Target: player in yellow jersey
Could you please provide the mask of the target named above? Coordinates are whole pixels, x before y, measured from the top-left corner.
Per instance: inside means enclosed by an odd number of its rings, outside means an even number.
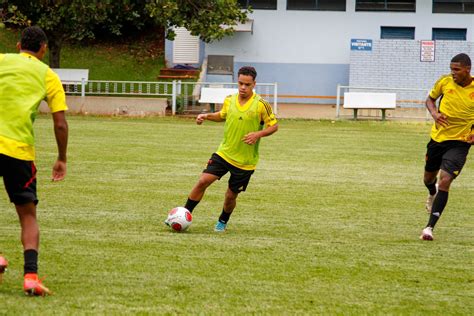
[[[34,138],[33,124],[41,101],[46,99],[52,114],[55,134],[58,150],[58,156],[52,171],[52,181],[60,181],[66,176],[66,156],[68,136],[68,126],[65,117],[66,104],[64,91],[58,76],[45,64],[40,61],[44,56],[47,48],[47,37],[41,28],[34,26],[26,28],[22,33],[20,42],[17,44],[20,54],[0,54],[0,175],[3,179],[5,187],[11,201],[15,206],[21,226],[21,240],[24,252],[24,280],[23,287],[26,294],[43,296],[51,293],[42,283],[37,274],[38,266],[39,231],[36,215],[36,206],[38,202],[36,190],[36,178]]]
[[[466,161],[471,146],[474,142],[474,81],[470,73],[471,67],[471,60],[467,54],[458,54],[452,58],[450,65],[451,74],[441,77],[435,84],[426,101],[426,106],[434,120],[431,132],[431,139],[427,146],[426,160],[424,176],[424,182],[429,191],[429,195],[426,204],[426,210],[430,213],[429,220],[420,237],[423,240],[433,240],[433,230],[447,203],[450,186],[453,181],[460,173]],[[435,103],[440,98],[439,110]]]
[[[240,192],[245,191],[258,162],[259,156],[259,143],[261,138],[271,135],[278,130],[277,120],[270,105],[257,94],[253,90],[256,84],[256,78],[257,74],[254,68],[246,66],[241,68],[238,72],[238,93],[227,97],[224,101],[222,109],[218,112],[214,113],[198,114],[196,121],[200,126],[205,120],[218,122],[225,121],[224,132],[224,138],[216,153],[212,154],[205,169],[189,195],[185,207],[192,212],[203,196],[207,187],[230,171],[230,176],[221,214],[215,226],[214,231],[223,232],[236,205],[236,200]]]

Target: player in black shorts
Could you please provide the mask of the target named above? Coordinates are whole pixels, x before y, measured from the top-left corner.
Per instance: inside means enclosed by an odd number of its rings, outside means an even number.
[[[453,57],[450,64],[451,74],[443,76],[436,82],[426,101],[426,106],[434,120],[430,135],[431,139],[427,146],[424,182],[429,191],[429,195],[426,204],[426,210],[430,213],[429,220],[420,237],[423,240],[433,240],[433,230],[447,204],[449,189],[452,182],[460,173],[464,166],[471,146],[474,142],[474,81],[470,74],[471,60],[467,54],[459,54]],[[439,110],[435,103],[440,98]]]

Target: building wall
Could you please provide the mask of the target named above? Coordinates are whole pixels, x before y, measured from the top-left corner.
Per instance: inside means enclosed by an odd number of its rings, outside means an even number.
[[[469,14],[432,14],[432,1],[418,0],[416,13],[388,12],[355,12],[355,0],[346,0],[346,12],[314,11],[286,11],[286,0],[278,0],[278,10],[255,10],[249,17],[254,20],[253,32],[239,32],[218,42],[205,44],[205,55],[234,55],[234,73],[243,65],[251,65],[257,68],[259,82],[278,82],[278,94],[297,96],[320,96],[324,98],[287,98],[279,100],[288,102],[333,103],[328,97],[335,97],[337,84],[348,85],[350,77],[349,73],[351,57],[350,43],[351,39],[380,39],[380,26],[406,26],[415,27],[415,40],[430,40],[433,27],[467,28],[467,41],[474,42],[474,16]]]
[[[375,40],[373,43],[372,51],[351,51],[350,58],[350,78],[349,82],[350,86],[384,87],[401,88],[409,88],[430,89],[436,80],[442,75],[450,72],[449,66],[451,58],[459,53],[467,53],[474,60],[474,42],[458,41],[435,41],[435,62],[422,62],[420,56],[421,44],[419,40]]]

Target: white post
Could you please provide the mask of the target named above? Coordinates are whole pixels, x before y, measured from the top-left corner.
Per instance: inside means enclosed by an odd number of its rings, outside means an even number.
[[[173,80],[172,83],[172,115],[174,116],[176,113],[176,105],[177,93],[176,84],[176,80]]]
[[[274,85],[274,114],[277,115],[278,113],[278,104],[277,100],[278,96],[277,82],[275,82]]]
[[[336,105],[336,118],[339,118],[340,114],[340,84],[337,84],[337,88]]]
[[[85,96],[85,78],[82,78],[81,81],[81,97],[84,98]]]

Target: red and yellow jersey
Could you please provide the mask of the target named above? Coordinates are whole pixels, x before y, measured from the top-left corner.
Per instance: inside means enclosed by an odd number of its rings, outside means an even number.
[[[455,83],[451,75],[447,75],[441,77],[435,84],[429,95],[433,99],[437,99],[441,97],[439,108],[439,112],[446,115],[449,125],[444,127],[438,124],[434,123],[431,130],[431,138],[437,142],[441,142],[449,140],[457,140],[466,141],[472,131],[471,130],[474,125],[474,79],[468,86],[463,87]]]
[[[250,145],[243,142],[243,138],[247,133],[258,131],[277,124],[277,120],[269,103],[262,99],[258,94],[254,93],[252,97],[243,105],[239,104],[238,99],[238,94],[232,95],[227,97],[220,112],[221,118],[225,119],[224,138],[218,149],[217,154],[234,166],[244,170],[255,170],[259,157],[259,140],[256,144]]]
[[[19,54],[0,54],[0,153],[20,160],[33,161],[35,157],[33,124],[41,101],[46,100],[52,113],[67,110],[65,93],[58,75],[45,64],[32,55],[23,52]]]

